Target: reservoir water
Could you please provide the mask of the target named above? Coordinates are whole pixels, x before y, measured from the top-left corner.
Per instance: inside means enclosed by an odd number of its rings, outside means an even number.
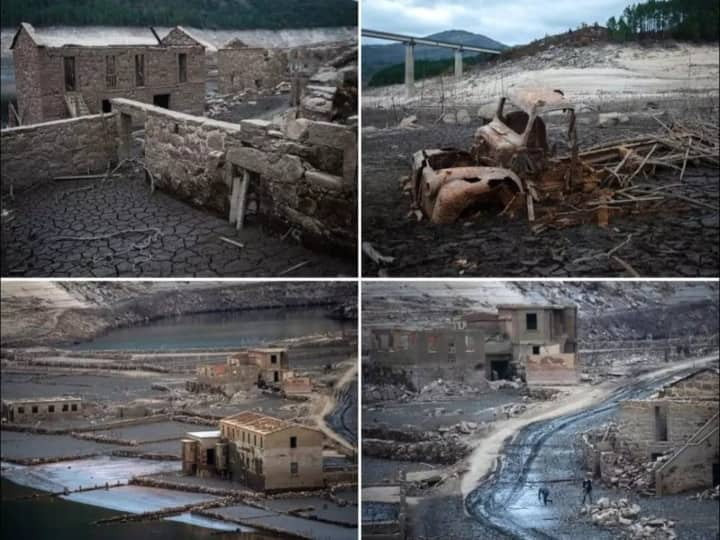
[[[56,497],[49,497],[42,492],[15,484],[3,478],[1,485],[2,515],[0,529],[2,538],[37,540],[51,539],[60,540],[100,539],[105,540],[161,540],[168,539],[179,540],[202,539],[225,540],[229,539],[244,540],[270,540],[277,537],[254,533],[246,533],[224,532],[167,520],[117,523],[106,525],[93,525],[96,520],[120,515],[119,512],[89,505],[72,502]],[[38,498],[27,498],[37,494]]]
[[[90,341],[77,344],[70,348],[77,350],[93,350],[112,349],[135,350],[190,349],[196,348],[261,346],[283,339],[354,329],[354,323],[338,321],[327,316],[327,310],[320,308],[297,308],[295,309],[271,309],[187,315],[156,320],[143,324],[114,329]]]

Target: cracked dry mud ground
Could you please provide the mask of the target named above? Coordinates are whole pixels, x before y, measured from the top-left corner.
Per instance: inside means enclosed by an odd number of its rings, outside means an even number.
[[[311,251],[295,242],[290,236],[283,238],[251,220],[240,233],[225,220],[194,208],[159,191],[151,195],[145,181],[133,175],[116,177],[110,182],[76,181],[48,183],[18,195],[11,206],[11,220],[3,219],[2,242],[2,276],[83,277],[144,276],[151,277],[176,276],[196,277],[213,276],[275,276],[304,261],[310,262],[285,275],[290,277],[356,275],[354,261]],[[56,240],[60,237],[94,237],[132,229],[150,230],[142,233],[130,233],[99,240]],[[243,249],[220,240],[221,235],[245,245]],[[151,239],[153,226],[161,232],[145,249],[141,248]]]
[[[604,229],[591,224],[533,234],[524,218],[484,217],[481,221],[439,226],[409,217],[411,198],[402,191],[400,177],[409,175],[411,155],[416,151],[425,148],[469,147],[479,122],[467,126],[438,124],[426,119],[419,128],[410,130],[394,128],[363,134],[362,230],[364,242],[368,242],[383,255],[394,257],[394,263],[383,266],[390,276],[466,276],[507,277],[626,276],[625,269],[606,257],[574,263],[578,259],[610,251],[632,235],[632,240],[616,253],[642,276],[716,276],[718,271],[718,213],[714,210],[678,202],[666,203],[655,212],[611,218],[609,227]],[[718,169],[687,167],[682,193],[712,205],[718,205]],[[657,126],[650,124],[629,124],[605,130],[583,125],[579,127],[581,148],[600,143],[655,131]],[[396,125],[397,121],[384,111],[363,110],[364,125]],[[376,276],[380,268],[368,259],[363,258],[363,275]],[[677,183],[677,175],[661,174],[647,181],[654,183]],[[549,125],[549,138],[557,140],[558,128]]]

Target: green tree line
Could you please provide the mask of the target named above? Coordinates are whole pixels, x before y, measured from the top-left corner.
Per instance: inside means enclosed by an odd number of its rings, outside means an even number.
[[[2,0],[0,10],[0,21],[3,27],[14,26],[26,21],[38,26],[61,25],[145,26],[150,25],[168,26],[181,25],[214,29],[248,29],[259,28],[272,29],[314,27],[357,26],[357,2],[349,0],[125,0]]]
[[[720,2],[716,0],[650,0],[641,3],[629,5],[619,18],[611,17],[607,22],[608,31],[611,38],[617,40],[630,40],[647,37],[671,38],[698,41],[717,41],[720,37],[719,25],[720,17]]]

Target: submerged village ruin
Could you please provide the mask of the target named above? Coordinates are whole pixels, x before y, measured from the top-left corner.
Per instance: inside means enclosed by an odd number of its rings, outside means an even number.
[[[15,65],[17,104],[9,103],[8,128],[2,130],[3,276],[135,276],[354,275],[357,238],[357,39],[279,48],[249,46],[238,38],[215,48],[178,26],[161,35],[153,28],[126,36],[121,33],[76,40],[23,22],[10,43]]]
[[[2,415],[2,482],[33,489],[12,497],[33,506],[59,500],[113,509],[83,525],[100,532],[129,523],[164,525],[164,531],[195,535],[205,531],[253,533],[253,538],[357,538],[357,364],[356,300],[352,284],[279,284],[39,282],[3,282]],[[225,305],[225,312],[196,315],[218,305]],[[163,318],[169,305],[180,318]],[[168,529],[167,520],[182,524],[186,529]]]

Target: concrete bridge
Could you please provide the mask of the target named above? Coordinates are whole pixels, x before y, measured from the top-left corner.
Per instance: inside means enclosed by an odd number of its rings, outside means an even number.
[[[408,97],[413,96],[415,88],[414,81],[414,46],[418,44],[442,48],[446,48],[454,50],[454,74],[456,79],[461,78],[463,71],[463,52],[472,52],[492,54],[501,54],[501,50],[479,47],[465,44],[399,34],[362,28],[362,36],[391,41],[401,42],[405,44],[405,84]]]

